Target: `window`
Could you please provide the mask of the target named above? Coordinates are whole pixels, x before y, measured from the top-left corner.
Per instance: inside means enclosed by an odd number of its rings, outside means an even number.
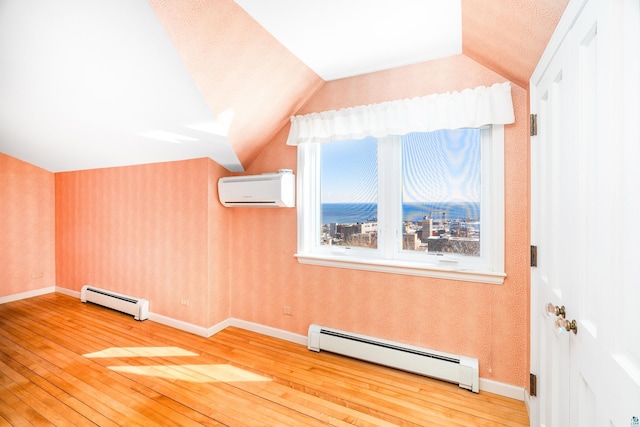
[[[371,137],[327,143],[307,143],[298,145],[298,256],[299,262],[350,268],[502,284],[504,276],[503,151],[503,125],[494,125],[480,128],[415,132],[402,136]]]
[[[320,225],[320,245],[329,246],[359,247],[364,248],[377,249],[378,197],[378,170],[377,139],[371,137],[354,141],[340,141],[330,144],[320,145]]]
[[[515,122],[509,81],[485,87],[341,109],[292,117],[287,145],[298,146],[298,250],[296,256],[301,263],[500,284],[504,279],[504,126]]]
[[[463,263],[466,257],[480,257],[481,193],[481,129],[459,129],[411,134],[401,139],[402,161],[402,231],[403,239],[402,250],[424,252],[431,255],[460,257]]]

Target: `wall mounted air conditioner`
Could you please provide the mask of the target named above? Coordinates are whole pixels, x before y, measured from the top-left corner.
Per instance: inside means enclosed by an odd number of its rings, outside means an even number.
[[[267,173],[260,175],[237,176],[220,178],[218,182],[218,190],[220,202],[227,207],[295,207],[295,176],[290,169],[282,169],[275,173]]]

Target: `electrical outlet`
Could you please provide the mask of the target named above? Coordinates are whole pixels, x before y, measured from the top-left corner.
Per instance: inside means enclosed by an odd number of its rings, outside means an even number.
[[[283,314],[288,315],[292,315],[293,309],[292,311],[292,307],[288,306],[283,306],[282,309]]]
[[[39,279],[43,277],[43,272],[41,271],[37,271],[33,270],[35,271],[31,271],[30,275],[31,279]]]
[[[181,300],[181,305],[185,306],[189,306],[189,300],[184,298],[182,299]]]

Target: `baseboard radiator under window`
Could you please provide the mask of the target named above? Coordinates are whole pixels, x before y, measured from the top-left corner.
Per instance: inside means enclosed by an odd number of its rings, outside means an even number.
[[[144,320],[148,319],[149,311],[149,301],[145,299],[137,298],[87,285],[81,288],[81,300],[83,303],[88,302],[94,303],[112,309],[129,314],[134,316],[135,320]]]
[[[308,331],[308,349],[318,352],[323,350],[394,368],[454,383],[461,387],[477,393],[479,389],[478,359],[449,354],[413,346],[338,330],[312,324]]]

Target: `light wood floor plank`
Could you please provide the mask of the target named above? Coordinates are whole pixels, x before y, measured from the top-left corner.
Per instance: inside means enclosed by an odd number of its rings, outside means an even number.
[[[46,359],[39,360],[38,364],[49,372],[61,376],[55,381],[62,387],[73,387],[74,395],[82,396],[84,401],[88,401],[101,413],[112,418],[121,425],[130,425],[136,423],[142,423],[139,425],[182,425],[178,423],[172,423],[171,419],[163,419],[157,422],[142,414],[134,420],[128,421],[128,404],[135,404],[144,408],[147,413],[152,406],[149,401],[144,404],[140,402],[136,393],[127,393],[126,388],[120,388],[121,382],[127,380],[125,376],[115,373],[107,368],[99,369],[98,365],[81,355],[100,349],[108,348],[113,345],[104,343],[104,345],[80,349],[77,354],[77,360],[65,372],[61,373],[59,366],[71,365],[68,361],[60,360],[54,355],[48,355],[46,349],[41,350]],[[42,319],[36,324],[30,325],[29,329],[15,330],[14,332],[23,338],[28,338],[36,342],[42,339],[47,330],[48,320]],[[78,350],[79,342],[62,333],[62,326],[52,326],[49,333],[58,336],[59,342],[66,343]],[[90,371],[82,371],[82,366],[88,364],[98,369],[96,381],[93,379]],[[105,388],[106,393],[102,393],[100,389],[104,381],[108,381],[109,387]],[[81,331],[74,333],[81,338],[90,339]],[[65,385],[60,382],[69,378],[73,384]],[[95,396],[100,396],[98,400],[90,400]],[[204,411],[209,412],[209,408],[205,406]],[[26,356],[25,351],[21,351],[22,356]],[[0,345],[3,339],[0,335]],[[132,346],[128,341],[127,346]],[[65,349],[59,350],[64,353]],[[120,400],[120,395],[124,401]]]
[[[0,427],[5,425],[194,426],[349,426],[527,426],[528,420],[524,403],[488,393],[471,393],[452,384],[324,352],[310,352],[303,346],[236,328],[229,328],[207,339],[148,321],[138,322],[130,316],[59,294],[50,294],[0,305]],[[181,349],[179,354],[165,353],[172,348]]]
[[[11,390],[15,396],[45,418],[50,421],[55,425],[62,425],[66,423],[77,425],[85,423],[86,424],[88,420],[68,406],[64,405],[59,405],[57,399],[19,373],[0,361],[0,370],[6,374],[0,381],[0,385]]]

